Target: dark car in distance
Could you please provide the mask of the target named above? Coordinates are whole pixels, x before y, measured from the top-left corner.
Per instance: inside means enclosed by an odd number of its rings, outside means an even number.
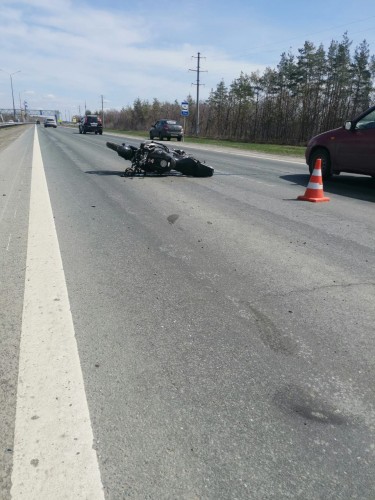
[[[321,158],[322,162],[322,176],[324,180],[335,174],[339,174],[343,172],[367,175],[375,177],[375,106],[373,106],[351,121],[346,121],[342,127],[322,133],[314,137],[309,141],[305,152],[306,162],[309,167],[310,174],[312,172],[317,158]]]
[[[181,141],[183,137],[183,128],[177,121],[169,119],[162,119],[157,121],[154,125],[151,126],[149,133],[150,139],[153,140],[156,136],[160,140],[167,138],[168,141],[172,138],[176,138],[179,141]]]
[[[86,115],[80,120],[79,125],[79,133],[81,134],[85,134],[88,132],[95,132],[93,133],[98,134],[102,135],[103,131],[102,122],[100,117],[96,115]]]

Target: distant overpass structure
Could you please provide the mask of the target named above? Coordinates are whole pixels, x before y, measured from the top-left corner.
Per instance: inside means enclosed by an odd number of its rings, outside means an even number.
[[[34,109],[19,109],[7,108],[9,109],[4,108],[0,108],[0,116],[2,115],[3,117],[10,116],[13,118],[15,112],[16,117],[23,121],[26,118],[34,117],[34,118],[38,117],[40,118],[55,117],[56,121],[58,121],[60,117],[60,110]]]

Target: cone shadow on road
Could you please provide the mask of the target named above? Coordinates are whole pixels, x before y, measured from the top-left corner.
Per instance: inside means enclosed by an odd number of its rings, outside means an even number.
[[[375,202],[375,179],[367,176],[361,176],[340,174],[324,181],[324,192],[346,197],[372,202]],[[310,178],[309,174],[287,174],[279,177],[279,178],[295,185],[306,187],[308,184]]]

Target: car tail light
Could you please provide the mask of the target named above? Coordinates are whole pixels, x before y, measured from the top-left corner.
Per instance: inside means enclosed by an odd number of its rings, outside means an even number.
[[[164,125],[163,128],[164,130],[168,130],[169,129],[168,125]]]

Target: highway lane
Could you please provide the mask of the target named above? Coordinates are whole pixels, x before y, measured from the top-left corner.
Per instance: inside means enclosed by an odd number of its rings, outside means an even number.
[[[78,135],[74,129],[39,129],[39,138],[64,269],[84,383],[104,491],[109,498],[374,498],[374,389],[371,383],[374,373],[374,197],[372,180],[345,176],[324,185],[331,202],[319,204],[296,202],[296,197],[304,192],[308,179],[305,166],[297,160],[266,159],[261,155],[219,154],[196,147],[196,155],[216,167],[212,179],[191,179],[179,175],[128,179],[120,176],[127,163],[105,147],[108,136]],[[21,160],[21,143],[27,152],[32,135],[27,131],[16,151],[6,151]],[[19,306],[13,313],[15,333],[20,327]],[[2,242],[10,231],[9,223],[1,228]],[[24,250],[12,258],[24,266]],[[10,413],[14,412],[14,398],[9,398]],[[29,173],[27,159],[19,164]],[[17,341],[11,351],[16,357]]]

